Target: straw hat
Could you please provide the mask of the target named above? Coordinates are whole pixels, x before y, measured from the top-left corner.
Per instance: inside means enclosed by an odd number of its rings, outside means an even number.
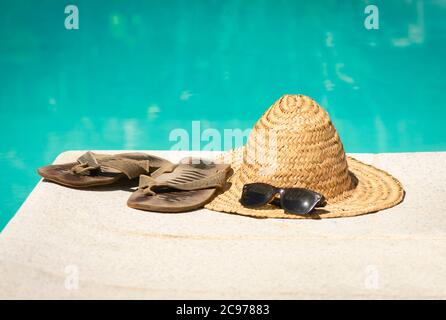
[[[229,180],[231,184],[229,189],[216,197],[213,201],[206,205],[208,209],[262,218],[328,218],[354,216],[374,212],[394,206],[401,202],[404,196],[404,191],[400,182],[389,174],[379,169],[361,162],[345,155],[342,143],[326,111],[310,98],[302,95],[285,95],[273,104],[263,115],[253,128],[245,146],[223,155],[223,160],[231,163],[234,173]],[[259,209],[244,208],[239,202],[243,185],[254,182],[263,182],[278,187],[303,187],[323,194],[327,200],[327,205],[317,209],[309,216],[303,216],[286,213],[284,210],[269,204]]]

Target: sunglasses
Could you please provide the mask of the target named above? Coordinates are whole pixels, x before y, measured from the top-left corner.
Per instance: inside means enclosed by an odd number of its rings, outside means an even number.
[[[309,213],[317,206],[322,206],[325,201],[323,195],[307,189],[301,188],[277,188],[271,185],[263,183],[253,183],[244,185],[240,202],[244,207],[251,208],[257,208],[270,203],[279,207],[290,213],[302,215],[305,215]],[[280,198],[276,198],[277,194],[279,194]]]

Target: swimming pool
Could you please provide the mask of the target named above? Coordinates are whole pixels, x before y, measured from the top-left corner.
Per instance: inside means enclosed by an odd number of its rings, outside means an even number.
[[[79,8],[79,30],[67,30],[64,25],[66,3],[59,1],[5,0],[0,3],[0,137],[0,230],[5,226],[39,179],[35,168],[50,163],[61,152],[72,149],[169,149],[176,143],[168,138],[173,129],[192,130],[192,121],[199,121],[201,129],[213,128],[221,132],[225,129],[238,128],[243,130],[251,127],[266,108],[284,93],[303,93],[312,97],[328,110],[348,152],[440,151],[446,149],[445,110],[444,95],[446,88],[446,1],[374,1],[379,10],[379,29],[369,30],[364,26],[366,1],[298,1],[294,0],[158,1],[72,1]],[[194,149],[206,147],[204,142],[189,145]]]

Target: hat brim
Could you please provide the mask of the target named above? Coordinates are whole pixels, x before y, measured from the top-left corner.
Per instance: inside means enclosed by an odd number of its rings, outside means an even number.
[[[240,171],[240,166],[242,162],[243,152],[243,148],[239,148],[229,153],[223,155],[224,161],[230,160],[231,165],[234,172],[228,181],[231,185],[228,189],[216,197],[204,207],[211,210],[243,215],[260,218],[278,218],[299,219],[306,218],[314,219],[325,218],[348,217],[361,215],[375,212],[392,207],[398,204],[403,200],[405,193],[403,188],[400,182],[388,173],[373,166],[361,162],[351,157],[347,157],[349,170],[357,180],[357,186],[348,194],[337,200],[329,202],[323,207],[317,208],[310,214],[305,216],[286,213],[284,210],[269,204],[257,209],[251,209],[242,206],[239,201],[242,191],[243,185],[252,181],[243,181],[243,176]]]

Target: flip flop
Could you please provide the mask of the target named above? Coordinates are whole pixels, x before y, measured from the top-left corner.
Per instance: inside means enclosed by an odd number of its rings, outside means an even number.
[[[129,207],[146,211],[167,212],[174,213],[188,211],[202,207],[209,202],[214,194],[225,185],[230,166],[226,164],[216,164],[202,159],[194,158],[185,158],[180,163],[171,173],[166,173],[162,174],[157,177],[142,175],[140,177],[138,190],[131,195],[127,203]]]
[[[75,162],[58,165],[49,165],[38,169],[38,174],[47,180],[66,186],[76,188],[81,188],[110,185],[124,178],[133,179],[138,177],[142,174],[151,174],[158,175],[164,172],[171,172],[176,166],[167,160],[152,155],[141,153],[123,153],[114,155],[98,154],[88,151],[80,157]]]

